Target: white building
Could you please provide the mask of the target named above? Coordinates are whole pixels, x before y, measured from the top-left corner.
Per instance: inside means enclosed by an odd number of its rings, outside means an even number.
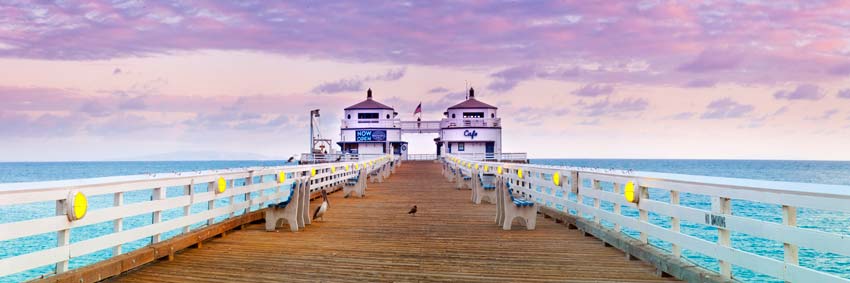
[[[496,107],[475,99],[474,90],[470,88],[467,100],[448,108],[440,124],[440,136],[436,141],[439,154],[445,153],[464,154],[484,154],[491,157],[502,152],[502,143],[501,126]]]
[[[401,140],[400,120],[396,118],[397,114],[392,107],[373,100],[371,88],[369,89],[365,100],[344,109],[344,116],[341,125],[341,136],[338,144],[341,148],[342,153],[355,154],[384,154],[389,152],[406,157],[407,153],[407,143]]]
[[[373,100],[371,88],[365,100],[344,109],[344,116],[341,122],[341,136],[338,144],[343,154],[384,154],[390,152],[407,160],[408,154],[408,143],[402,140],[402,134],[438,133],[438,137],[434,139],[436,146],[436,154],[450,153],[457,154],[478,154],[481,159],[492,159],[502,153],[502,143],[501,126],[496,107],[475,99],[474,89],[470,89],[466,100],[448,108],[444,113],[444,118],[438,121],[402,121],[397,118],[397,113],[393,108]]]

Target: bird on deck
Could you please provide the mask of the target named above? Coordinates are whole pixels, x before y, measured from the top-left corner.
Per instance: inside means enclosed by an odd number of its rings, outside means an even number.
[[[296,156],[294,155],[290,157],[287,161],[287,163],[292,163]]]
[[[323,200],[322,204],[318,207],[317,207],[315,211],[312,219],[315,220],[318,218],[321,218],[323,222],[323,216],[327,210],[329,206],[329,202],[328,198],[327,193],[324,189],[321,192],[323,199]]]
[[[415,216],[417,211],[417,207],[415,204],[408,213],[409,214],[413,214],[411,215]]]

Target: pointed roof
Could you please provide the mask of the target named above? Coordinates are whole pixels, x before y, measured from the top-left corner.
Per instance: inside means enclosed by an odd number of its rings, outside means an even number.
[[[469,93],[469,97],[467,100],[455,105],[448,108],[449,110],[452,109],[497,109],[497,107],[488,104],[480,101],[474,98],[474,89],[470,87]]]
[[[345,110],[370,109],[380,109],[393,110],[393,108],[376,101],[372,97],[372,93],[371,89],[367,89],[367,96],[366,100],[360,102],[344,109]]]

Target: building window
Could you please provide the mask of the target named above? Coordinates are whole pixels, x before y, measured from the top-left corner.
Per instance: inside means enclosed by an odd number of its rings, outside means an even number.
[[[484,118],[484,113],[482,112],[464,112],[463,114],[463,118]]]
[[[464,151],[465,145],[464,143],[458,143],[458,149],[459,153],[460,151]]]
[[[452,117],[453,119],[456,118],[456,114],[452,114]]]
[[[379,114],[377,113],[358,113],[358,119],[379,119]]]
[[[388,113],[386,116],[386,119],[390,119],[390,115]]]
[[[351,119],[351,115],[349,113],[347,116],[347,119]]]
[[[495,113],[491,113],[491,118],[495,118]]]

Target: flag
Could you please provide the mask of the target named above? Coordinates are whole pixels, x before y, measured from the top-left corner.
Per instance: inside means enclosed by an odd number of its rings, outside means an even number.
[[[416,108],[414,112],[414,115],[419,114],[422,112],[421,103],[421,101],[418,106]]]

